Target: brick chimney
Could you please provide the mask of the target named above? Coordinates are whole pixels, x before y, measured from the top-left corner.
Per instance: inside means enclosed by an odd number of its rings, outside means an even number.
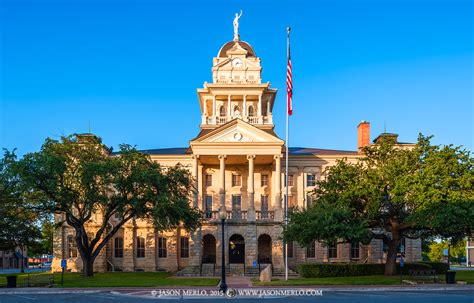
[[[358,127],[358,151],[361,152],[361,149],[366,146],[370,145],[370,123],[364,120],[359,123]]]

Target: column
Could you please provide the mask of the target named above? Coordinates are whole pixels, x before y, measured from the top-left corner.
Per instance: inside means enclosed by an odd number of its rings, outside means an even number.
[[[193,182],[193,207],[197,208],[198,206],[198,196],[199,192],[198,183],[198,163],[199,155],[194,155],[192,156],[193,162],[192,172]]]
[[[260,93],[259,97],[258,110],[258,117],[260,118],[262,115],[262,96]]]
[[[282,220],[282,215],[283,215],[282,211],[281,198],[281,155],[276,155],[274,156],[275,162],[275,180],[274,184],[275,188],[274,187],[275,201],[274,209],[275,213],[275,219],[278,220]]]
[[[208,114],[207,109],[207,99],[204,99],[203,102],[203,108],[204,106],[203,111],[205,116],[209,115]]]
[[[212,109],[214,120],[216,116],[217,116],[216,109],[216,95],[213,95],[213,100]]]
[[[224,155],[219,155],[218,158],[220,161],[220,181],[219,185],[220,203],[220,208],[223,209],[225,208],[225,162],[226,156]]]
[[[247,190],[248,194],[248,221],[255,221],[256,217],[255,216],[254,193],[254,160],[256,156],[254,155],[247,155],[247,157],[249,164],[248,186]]]
[[[227,114],[228,118],[227,121],[229,121],[231,116],[231,95],[228,95],[228,103]]]
[[[247,112],[246,97],[246,93],[243,97],[243,112],[242,116],[245,122],[246,121],[248,120],[246,120],[247,116]]]

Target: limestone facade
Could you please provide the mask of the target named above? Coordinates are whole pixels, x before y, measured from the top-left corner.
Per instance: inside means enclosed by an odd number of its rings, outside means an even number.
[[[221,244],[225,247],[226,264],[240,264],[245,268],[254,267],[258,264],[271,264],[275,269],[284,267],[283,246],[281,235],[284,212],[285,174],[285,157],[289,156],[288,200],[289,206],[307,207],[311,202],[311,194],[317,181],[324,177],[324,170],[343,157],[353,162],[361,155],[356,151],[348,151],[308,148],[291,148],[286,156],[284,142],[274,133],[273,110],[277,90],[272,88],[269,83],[262,83],[260,59],[249,44],[238,39],[224,44],[213,61],[212,72],[213,82],[197,90],[202,116],[199,134],[185,148],[143,150],[164,167],[180,164],[188,168],[195,181],[195,191],[190,203],[204,211],[203,225],[199,230],[191,234],[181,229],[163,233],[156,232],[153,226],[141,220],[128,222],[101,253],[94,265],[96,271],[114,270],[131,271],[174,271],[188,267],[198,267],[207,263],[221,265]],[[381,241],[375,239],[370,245],[340,244],[334,248],[323,247],[319,242],[309,249],[290,243],[289,266],[294,267],[303,262],[360,262],[381,263],[384,259],[384,250]],[[72,242],[74,231],[66,226],[56,230],[54,240],[54,253],[53,270],[59,270],[60,259],[68,259],[68,269],[79,271],[82,265]],[[406,239],[406,261],[421,260],[421,245],[419,241]],[[359,126],[359,147],[370,144],[370,124],[363,121]],[[225,227],[225,243],[221,241],[219,210],[228,212]],[[91,223],[90,230],[97,228]]]

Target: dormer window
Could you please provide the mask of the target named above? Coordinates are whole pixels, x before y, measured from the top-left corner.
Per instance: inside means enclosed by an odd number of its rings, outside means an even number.
[[[224,106],[222,106],[224,105],[220,106],[219,110],[219,114],[222,118],[223,117],[226,115]]]

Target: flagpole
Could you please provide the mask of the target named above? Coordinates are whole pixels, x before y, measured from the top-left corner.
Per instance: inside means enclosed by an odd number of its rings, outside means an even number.
[[[286,147],[285,166],[285,229],[287,228],[288,222],[288,170],[289,148],[289,110],[287,107],[286,114],[286,139],[285,143]],[[285,240],[285,280],[288,280],[288,244]],[[287,30],[287,60],[290,55],[290,31],[291,29],[288,25]],[[286,93],[288,94],[288,89]],[[288,100],[288,95],[287,97]]]

